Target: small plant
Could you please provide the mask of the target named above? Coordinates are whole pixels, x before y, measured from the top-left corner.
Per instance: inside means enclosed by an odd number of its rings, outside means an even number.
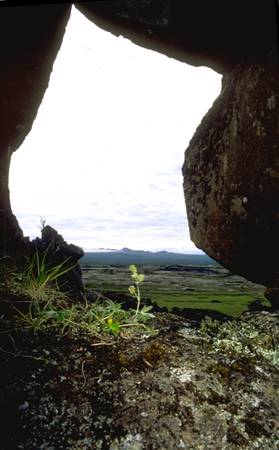
[[[135,284],[130,286],[128,289],[129,293],[137,300],[137,304],[135,312],[135,318],[144,322],[148,320],[153,317],[155,316],[149,312],[152,310],[152,306],[148,306],[144,305],[142,309],[140,309],[141,302],[141,298],[140,285],[144,280],[144,274],[140,273],[139,274],[137,268],[135,265],[131,265],[130,264],[129,269],[131,273],[131,277]]]
[[[120,326],[119,322],[115,321],[110,317],[107,321],[108,327],[111,333],[115,336],[119,334],[121,329]]]
[[[129,266],[129,270],[131,273],[131,277],[135,284],[130,286],[128,289],[129,293],[137,300],[137,305],[135,315],[136,316],[138,315],[141,301],[140,285],[144,280],[144,275],[138,273],[137,268],[134,264]]]
[[[73,335],[82,332],[99,337],[111,334],[115,337],[129,332],[134,333],[136,329],[148,330],[144,323],[153,316],[150,312],[152,306],[144,306],[140,309],[141,299],[139,285],[144,279],[143,274],[138,274],[136,266],[131,266],[132,278],[136,284],[130,288],[137,300],[137,310],[124,310],[121,304],[107,299],[93,303],[87,301],[84,295],[84,301],[75,303],[64,293],[60,291],[56,282],[58,278],[72,268],[65,268],[64,263],[51,268],[47,267],[46,260],[47,252],[41,255],[36,252],[25,272],[18,275],[22,290],[30,299],[28,311],[23,311],[14,307],[17,312],[17,324],[36,331],[52,331],[64,335],[69,334]]]
[[[98,336],[110,333],[116,335],[119,331],[117,327],[118,321],[125,319],[125,312],[115,306],[109,301],[102,304],[94,304],[86,302],[74,304],[65,298],[65,303],[51,302],[44,303],[33,300],[30,304],[29,311],[25,313],[15,308],[18,313],[18,325],[32,329],[36,332],[41,331],[53,331],[62,335],[74,335],[83,332],[91,335]]]
[[[138,312],[136,318],[138,322],[144,323],[150,320],[150,319],[155,317],[150,311],[154,308],[150,305],[144,305]]]
[[[47,259],[48,249],[41,254],[36,250],[35,254],[24,272],[18,276],[18,280],[21,281],[24,290],[31,298],[42,299],[49,296],[50,292],[53,291],[55,296],[59,290],[57,286],[57,280],[66,273],[73,269],[74,266],[66,267],[68,259],[54,266],[49,267],[46,260]]]

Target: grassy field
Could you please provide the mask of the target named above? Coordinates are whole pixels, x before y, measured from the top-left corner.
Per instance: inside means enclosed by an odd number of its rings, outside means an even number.
[[[239,294],[216,294],[210,293],[206,294],[200,293],[189,295],[173,293],[166,294],[154,293],[151,298],[159,304],[159,305],[168,307],[168,309],[172,309],[174,307],[184,308],[207,309],[215,310],[228,315],[236,316],[248,309],[248,304],[255,299],[252,295],[247,294],[243,295]],[[263,298],[261,303],[268,304]]]
[[[164,270],[164,267],[143,265],[139,267],[139,271],[145,273],[145,280],[142,286],[142,296],[157,302],[161,306],[165,306],[170,310],[174,307],[185,308],[206,309],[215,310],[229,315],[236,316],[248,309],[248,304],[258,299],[264,305],[269,306],[268,301],[264,297],[264,287],[250,282],[241,277],[231,274],[223,268],[218,266],[200,266],[192,267],[188,270],[186,265],[186,271],[174,271]],[[109,266],[93,265],[83,267],[83,275],[86,287],[98,292],[111,291],[128,293],[128,288],[131,283],[128,267],[124,266]]]

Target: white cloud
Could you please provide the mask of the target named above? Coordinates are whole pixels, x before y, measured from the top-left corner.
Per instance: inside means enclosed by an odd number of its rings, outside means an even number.
[[[193,68],[157,53],[136,46],[124,38],[118,38],[98,28],[73,8],[72,14],[61,50],[55,63],[50,83],[32,130],[22,146],[12,158],[10,181],[12,207],[25,233],[32,236],[39,233],[39,217],[43,216],[69,240],[86,248],[128,246],[134,248],[160,248],[195,249],[189,238],[182,188],[181,168],[186,147],[200,121],[220,91],[220,75],[207,68]]]

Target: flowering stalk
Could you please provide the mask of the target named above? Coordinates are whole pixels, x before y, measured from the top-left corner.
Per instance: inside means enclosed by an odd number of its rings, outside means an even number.
[[[131,295],[137,300],[137,305],[135,314],[135,318],[138,315],[141,301],[140,285],[144,280],[144,275],[137,272],[137,267],[134,265],[130,265],[129,269],[131,273],[131,278],[134,280],[135,284],[130,286],[128,290]]]

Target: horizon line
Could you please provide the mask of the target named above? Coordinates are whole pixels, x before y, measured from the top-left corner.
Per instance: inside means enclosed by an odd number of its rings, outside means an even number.
[[[140,251],[141,251],[153,253],[164,252],[170,253],[191,254],[206,254],[201,250],[197,249],[196,251],[194,250],[183,250],[171,248],[165,249],[167,248],[155,249],[134,249],[126,247],[123,247],[119,249],[113,248],[104,248],[84,249],[85,254],[86,253],[99,253],[120,252],[124,250],[133,251],[135,252]]]

